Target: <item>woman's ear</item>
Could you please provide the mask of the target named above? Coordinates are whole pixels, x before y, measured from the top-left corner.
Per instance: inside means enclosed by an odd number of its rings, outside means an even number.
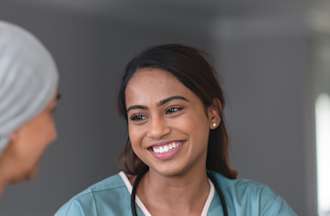
[[[212,106],[211,104],[208,108],[208,114],[210,129],[215,129],[220,125],[221,121],[221,117],[220,113],[222,112],[222,104],[220,100],[216,98],[214,100],[213,98]]]

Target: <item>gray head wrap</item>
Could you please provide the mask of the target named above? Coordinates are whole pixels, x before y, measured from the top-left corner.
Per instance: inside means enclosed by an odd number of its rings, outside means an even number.
[[[41,112],[55,95],[58,84],[58,74],[55,63],[50,54],[40,41],[29,32],[17,26],[6,22],[0,21],[0,153],[8,143],[10,134],[18,128]]]

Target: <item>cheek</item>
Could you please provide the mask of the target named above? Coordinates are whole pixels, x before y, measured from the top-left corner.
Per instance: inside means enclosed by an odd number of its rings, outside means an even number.
[[[131,143],[131,147],[133,151],[140,159],[144,158],[143,140],[144,134],[144,130],[140,127],[142,126],[129,126],[128,131],[130,143]]]
[[[57,135],[57,133],[54,120],[52,114],[48,113],[45,113],[40,119],[38,126],[39,130],[36,130],[35,133],[37,133],[36,136],[40,136],[40,140],[39,141],[40,145],[45,146],[49,144],[56,139]]]
[[[143,126],[129,125],[128,126],[128,132],[130,141],[133,148],[140,145],[142,141],[144,132]]]
[[[179,117],[169,121],[171,121],[171,123],[172,127],[180,129],[183,131],[185,131],[191,135],[195,134],[200,132],[203,133],[209,129],[208,120],[205,114],[195,111],[191,111]]]
[[[175,128],[185,133],[189,136],[190,140],[194,145],[205,146],[207,145],[209,132],[209,124],[207,116],[204,113],[200,112],[193,112],[190,114],[184,115],[184,116],[173,124]]]
[[[47,122],[49,132],[48,132],[50,139],[51,140],[55,140],[57,136],[57,132],[55,122],[53,116],[50,114],[49,118],[48,123]]]
[[[44,145],[47,145],[54,141],[57,137],[57,132],[54,126],[54,124],[48,124],[47,127],[46,135],[45,137],[45,141]]]

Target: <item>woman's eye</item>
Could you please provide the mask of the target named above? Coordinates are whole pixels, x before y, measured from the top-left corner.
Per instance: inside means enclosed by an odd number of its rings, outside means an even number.
[[[184,109],[182,108],[184,107],[171,107],[166,110],[166,114],[170,114],[178,112]]]
[[[141,113],[137,114],[134,114],[130,116],[130,120],[133,121],[142,121],[146,119],[145,115]]]

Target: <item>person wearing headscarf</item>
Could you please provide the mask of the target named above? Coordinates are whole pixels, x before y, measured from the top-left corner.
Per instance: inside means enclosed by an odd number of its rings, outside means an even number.
[[[56,136],[56,130],[53,116],[53,112],[57,104],[58,98],[58,83],[59,77],[56,65],[50,53],[36,37],[26,30],[16,25],[4,21],[0,21],[0,192],[4,190],[7,185],[30,179],[36,172],[38,163],[48,144],[55,140]]]

